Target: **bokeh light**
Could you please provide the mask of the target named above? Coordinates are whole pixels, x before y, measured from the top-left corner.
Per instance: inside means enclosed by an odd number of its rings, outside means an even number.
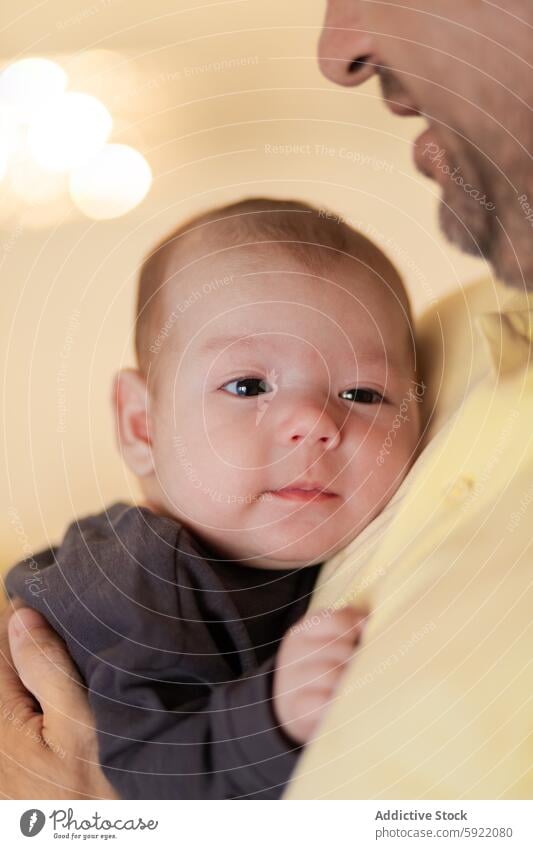
[[[18,122],[26,123],[31,120],[36,111],[63,94],[66,88],[68,80],[66,73],[58,64],[48,59],[36,58],[28,58],[13,63],[7,66],[0,75],[0,113],[6,108],[10,109]]]
[[[14,158],[11,162],[9,171],[10,187],[17,197],[29,205],[40,205],[52,202],[56,200],[67,191],[67,175],[45,170],[29,156],[21,155]]]
[[[9,152],[7,147],[0,138],[0,181],[2,181],[6,174],[7,170],[9,156]]]
[[[105,106],[96,98],[90,95],[76,92],[69,92],[48,103],[36,113],[30,123],[28,131],[28,146],[32,156],[43,168],[58,172],[70,170],[79,166],[86,161],[104,145],[110,134],[112,127],[112,118]]]
[[[16,110],[8,103],[0,98],[0,143],[3,149],[8,155],[14,152],[21,146],[25,144],[26,133],[25,129],[18,121],[16,115]]]
[[[109,144],[104,147],[86,163],[70,174],[70,194],[77,207],[88,217],[98,220],[114,218],[125,214],[140,204],[149,190],[152,182],[152,172],[147,162],[139,152],[129,146],[116,144]]]
[[[55,61],[37,57],[20,60],[7,65],[0,73],[0,175],[3,209],[11,207],[20,220],[31,219],[31,226],[48,226],[58,210],[63,217],[72,215],[75,209],[94,219],[115,218],[128,212],[141,202],[151,186],[152,178],[150,166],[138,151],[126,145],[108,144],[113,127],[113,119],[110,112],[99,98],[83,91],[85,79],[92,80],[101,69],[103,61],[117,63],[117,55],[104,51],[90,51],[82,56],[63,57],[68,72]],[[76,80],[79,91],[67,91],[69,78]]]

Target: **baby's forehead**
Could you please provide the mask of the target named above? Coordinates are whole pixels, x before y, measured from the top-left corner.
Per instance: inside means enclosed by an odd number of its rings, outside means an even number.
[[[270,275],[271,280],[283,282],[265,288],[265,275],[258,286],[258,277],[240,273],[234,266],[229,272],[217,267],[215,273],[201,273],[197,278],[175,288],[151,335],[151,346],[153,379],[178,372],[191,378],[247,368],[273,368],[283,374],[300,373],[311,375],[340,373],[349,374],[356,368],[369,366],[376,373],[412,374],[416,360],[414,340],[410,325],[398,300],[388,295],[386,301],[378,307],[363,296],[350,297],[339,287],[324,286],[324,281],[310,275],[286,279],[280,274]],[[311,298],[309,283],[322,294]]]
[[[400,332],[399,319],[393,318],[391,310],[378,312],[363,300],[328,298],[315,300],[297,295],[293,301],[285,288],[271,293],[274,298],[265,300],[241,295],[242,291],[229,303],[223,296],[212,302],[213,309],[202,309],[194,313],[197,320],[190,322],[187,328],[182,328],[180,348],[194,355],[214,359],[221,357],[228,359],[247,355],[254,356],[283,355],[289,366],[293,358],[303,358],[309,362],[337,356],[349,357],[351,352],[360,357],[376,360],[389,357],[391,350],[395,350],[395,358],[409,334]],[[194,310],[199,304],[191,308],[191,319]]]
[[[136,352],[143,371],[152,366],[153,336],[167,335],[167,327],[175,323],[181,328],[180,339],[186,337],[193,325],[206,323],[218,314],[229,315],[234,308],[248,308],[250,317],[259,310],[272,317],[268,300],[286,301],[284,309],[286,320],[294,315],[294,302],[337,317],[341,306],[340,322],[355,321],[361,308],[366,308],[365,323],[371,318],[387,326],[387,332],[394,333],[393,325],[409,316],[408,299],[397,271],[378,246],[346,224],[302,203],[257,199],[218,209],[190,220],[157,247],[143,265],[140,277],[136,325]]]
[[[299,352],[306,343],[324,351],[354,346],[360,354],[379,349],[408,348],[408,311],[397,282],[389,280],[372,257],[373,262],[328,250],[299,252],[290,251],[278,244],[242,244],[229,246],[223,241],[205,239],[203,244],[194,233],[167,262],[165,284],[158,324],[173,335],[171,347],[175,354],[196,352],[201,346],[214,355],[221,350],[217,342],[226,335],[229,342],[221,347],[225,356],[236,355],[238,351],[264,351],[268,345],[290,356],[295,349],[295,340],[301,339]]]
[[[231,285],[226,291],[228,296],[238,290],[253,300],[256,293],[250,283],[255,283],[258,292],[263,287],[281,286],[288,292],[292,289],[297,290],[299,283],[305,282],[305,295],[311,299],[334,286],[341,288],[359,298],[397,296],[405,294],[399,275],[390,275],[390,266],[380,262],[381,256],[356,256],[324,246],[299,245],[297,250],[278,241],[236,244],[207,239],[201,242],[199,234],[189,234],[178,250],[170,252],[166,265],[164,290],[171,295],[182,294],[208,295],[214,292],[224,292],[226,286]]]
[[[276,243],[275,244],[204,245],[201,253],[195,244],[183,249],[168,263],[164,293],[167,308],[181,303],[185,309],[195,305],[194,314],[232,308],[232,304],[246,305],[249,309],[264,312],[269,300],[283,299],[286,303],[285,312],[296,312],[301,304],[315,305],[327,310],[329,302],[343,300],[343,310],[357,312],[363,304],[372,311],[379,311],[399,302],[408,303],[399,277],[391,280],[388,270],[370,263],[367,258],[358,258],[321,248],[319,253],[307,248],[299,254]]]

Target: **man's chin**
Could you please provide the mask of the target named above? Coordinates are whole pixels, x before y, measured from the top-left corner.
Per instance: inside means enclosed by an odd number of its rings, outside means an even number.
[[[457,203],[453,207],[443,199],[439,209],[439,219],[441,228],[449,241],[464,252],[485,260],[489,263],[496,278],[508,286],[516,289],[533,291],[533,253],[530,249],[529,233],[517,233],[512,245],[502,225],[498,224],[494,214],[482,208],[473,210],[466,204],[461,204],[460,210]]]
[[[523,292],[526,291],[533,292],[533,255],[530,259],[530,252],[526,250],[525,259],[522,263],[519,259],[520,253],[510,248],[507,250],[494,250],[494,255],[490,260],[495,275],[498,280],[504,283],[509,287]]]
[[[449,200],[445,194],[441,201],[439,209],[439,221],[441,229],[449,241],[465,253],[491,261],[491,238],[492,228],[491,213],[466,196]]]

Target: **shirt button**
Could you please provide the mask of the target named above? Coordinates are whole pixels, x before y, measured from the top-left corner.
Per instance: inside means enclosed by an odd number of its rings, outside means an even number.
[[[473,478],[466,475],[462,475],[451,483],[447,489],[446,495],[451,501],[458,502],[465,500],[473,492],[475,483]]]

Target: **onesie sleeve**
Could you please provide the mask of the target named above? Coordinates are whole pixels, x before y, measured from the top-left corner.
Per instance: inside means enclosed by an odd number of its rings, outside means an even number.
[[[104,513],[70,525],[61,545],[23,561],[6,576],[7,591],[41,612],[66,642],[87,686],[97,728],[100,763],[107,777],[122,798],[221,799],[246,798],[279,798],[295,766],[301,747],[294,744],[277,724],[272,705],[273,658],[252,667],[241,622],[230,620],[222,592],[207,614],[198,600],[203,595],[192,585],[197,575],[207,574],[205,561],[193,561],[193,553],[180,543],[180,526],[173,521],[121,503]]]

